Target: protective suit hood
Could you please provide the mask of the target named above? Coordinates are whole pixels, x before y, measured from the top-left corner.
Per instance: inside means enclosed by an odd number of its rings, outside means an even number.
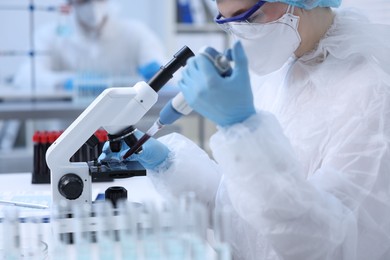
[[[312,9],[318,7],[339,7],[341,3],[341,0],[265,0],[268,2],[280,2],[292,5],[305,9]]]
[[[273,259],[322,259],[326,260],[341,259],[390,259],[390,207],[388,170],[390,166],[390,66],[389,56],[390,26],[370,24],[353,12],[337,12],[333,25],[315,50],[290,63],[267,80],[253,87],[257,114],[245,121],[227,128],[220,128],[210,141],[210,146],[217,165],[203,153],[194,149],[182,139],[178,140],[172,136],[160,139],[174,153],[175,161],[167,172],[148,173],[158,188],[164,187],[160,194],[166,194],[167,190],[176,195],[185,190],[193,190],[210,205],[217,189],[216,207],[220,209],[230,208],[235,212],[230,224],[232,228],[228,240],[232,246],[234,259],[244,260]],[[220,183],[216,180],[221,174]]]

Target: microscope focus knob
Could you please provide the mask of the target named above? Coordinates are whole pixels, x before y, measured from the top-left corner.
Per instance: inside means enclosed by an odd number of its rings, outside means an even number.
[[[70,200],[74,200],[80,197],[83,191],[83,185],[84,187],[83,180],[77,175],[72,173],[68,173],[61,177],[58,184],[58,189],[61,195]]]

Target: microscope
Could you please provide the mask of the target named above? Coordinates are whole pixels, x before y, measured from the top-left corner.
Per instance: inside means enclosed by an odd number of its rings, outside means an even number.
[[[107,130],[111,150],[115,152],[120,150],[120,146],[122,139],[131,147],[137,140],[134,134],[135,130],[134,126],[152,107],[157,102],[158,96],[157,92],[170,80],[175,72],[186,64],[187,60],[195,54],[186,46],[185,46],[175,54],[173,59],[160,69],[149,82],[138,82],[133,87],[109,88],[102,92],[60,136],[49,148],[46,154],[46,159],[51,175],[52,205],[58,205],[62,200],[66,200],[69,205],[88,203],[92,203],[92,179],[107,178],[124,178],[147,175],[145,169],[137,162],[127,162],[116,166],[104,164],[97,162],[69,162],[72,155],[85,143],[93,145],[96,141],[94,134],[100,128]]]

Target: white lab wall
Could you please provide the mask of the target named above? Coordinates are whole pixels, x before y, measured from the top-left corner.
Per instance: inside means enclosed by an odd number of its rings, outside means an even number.
[[[36,30],[46,23],[55,22],[59,16],[55,12],[39,11],[35,11],[33,17],[33,23],[31,21],[31,13],[28,8],[31,0],[0,0],[0,86],[8,84],[17,70],[24,61],[28,59],[27,52],[31,51],[31,47],[32,45],[30,40],[32,35],[30,28],[32,24],[34,24]],[[65,2],[62,0],[34,0],[34,5],[38,7],[45,6],[57,6]],[[2,52],[8,52],[11,51],[25,52],[27,56],[16,55],[18,56],[1,55]]]
[[[121,7],[120,14],[125,17],[139,20],[143,22],[151,28],[160,38],[168,54],[176,50],[173,48],[175,40],[175,0],[144,0],[140,1],[130,0],[111,0],[112,2]]]
[[[143,21],[146,24],[157,33],[163,41],[163,43],[169,57],[183,46],[186,45],[196,52],[202,47],[206,45],[221,49],[226,47],[226,35],[221,31],[215,33],[216,29],[210,30],[206,24],[200,26],[195,30],[181,30],[179,26],[176,23],[176,0],[149,0],[137,1],[136,6],[132,0],[111,0],[123,7],[122,15]],[[202,5],[203,1],[201,0],[193,0],[198,2],[198,4]],[[208,1],[212,0],[203,0]]]

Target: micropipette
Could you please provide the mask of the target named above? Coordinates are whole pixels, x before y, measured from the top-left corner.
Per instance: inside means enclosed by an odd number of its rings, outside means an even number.
[[[173,123],[182,116],[191,113],[192,109],[187,103],[184,98],[183,94],[180,92],[169,102],[167,103],[161,111],[158,118],[151,127],[146,132],[137,142],[137,143],[128,150],[123,157],[124,160],[139,150],[142,145],[160,130],[163,126],[168,125]],[[222,77],[230,76],[232,72],[232,68],[229,59],[224,55],[220,53],[211,47],[204,47],[199,53],[205,56],[212,62],[219,73]]]

